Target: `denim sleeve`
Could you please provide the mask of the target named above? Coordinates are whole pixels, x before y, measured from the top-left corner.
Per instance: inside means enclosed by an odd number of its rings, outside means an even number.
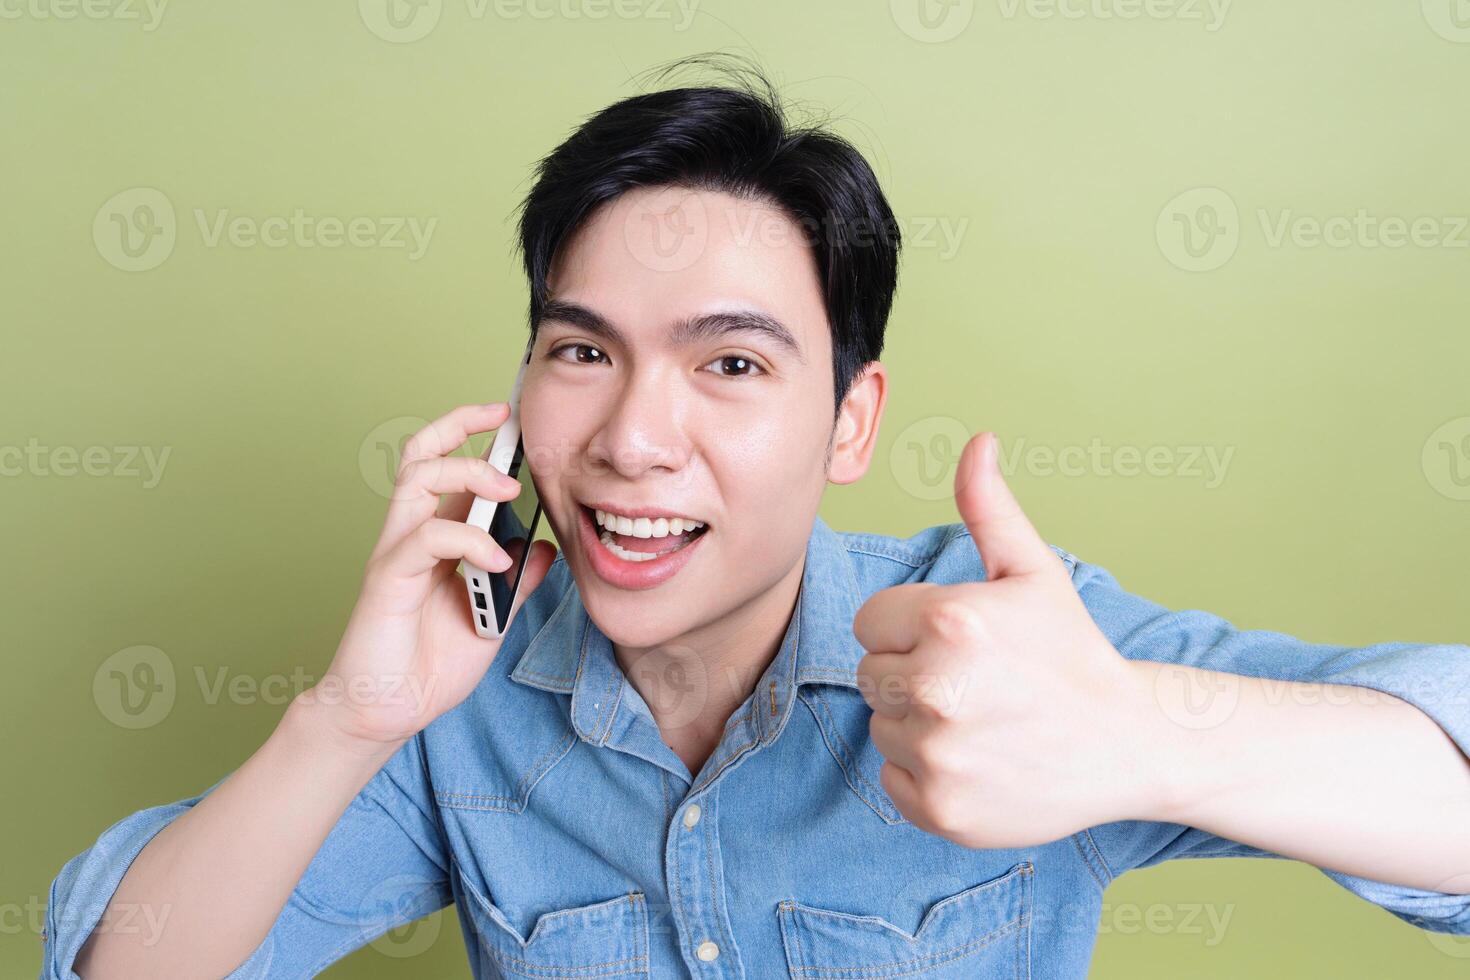
[[[1068,557],[1077,589],[1094,620],[1117,649],[1127,658],[1192,666],[1234,674],[1285,681],[1342,684],[1376,689],[1415,705],[1437,723],[1466,754],[1470,756],[1470,646],[1395,642],[1356,647],[1316,644],[1274,631],[1238,629],[1218,616],[1198,610],[1173,611],[1125,591],[1105,569]],[[1176,858],[1245,856],[1275,858],[1284,856],[1181,825],[1161,822],[1124,821],[1093,828],[1090,833],[1113,875]],[[1470,935],[1470,896],[1404,887],[1319,868],[1341,886],[1410,923],[1430,931]],[[1195,702],[1205,725],[1212,707],[1207,694]],[[1447,884],[1456,869],[1446,869]]]
[[[447,855],[423,772],[420,738],[407,742],[352,800],[302,876],[267,937],[228,980],[314,976],[331,963],[386,932],[450,904]],[[73,968],[76,956],[100,920],[131,863],[156,834],[219,786],[220,782],[198,796],[135,813],[108,828],[90,848],[67,862],[52,885],[47,908],[42,980],[78,980]],[[129,928],[155,935],[168,927],[167,907],[116,917],[115,928]]]

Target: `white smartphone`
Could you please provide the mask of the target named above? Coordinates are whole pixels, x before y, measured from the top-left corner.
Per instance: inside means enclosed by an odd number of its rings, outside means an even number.
[[[541,517],[542,510],[529,465],[524,465],[519,404],[524,374],[532,352],[528,344],[527,354],[518,370],[509,400],[510,416],[497,432],[485,458],[493,466],[520,482],[522,491],[514,499],[503,503],[476,496],[465,522],[487,533],[513,558],[513,564],[505,572],[488,572],[465,559],[461,566],[467,589],[471,612],[477,634],[485,638],[501,637],[509,628],[512,608],[520,589],[525,568]],[[511,546],[519,543],[519,555]]]

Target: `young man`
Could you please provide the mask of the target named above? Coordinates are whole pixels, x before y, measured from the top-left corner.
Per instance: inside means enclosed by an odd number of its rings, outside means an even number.
[[[1470,935],[1470,648],[1448,645],[1326,646],[1233,626],[1202,611],[1172,612],[1125,592],[1108,573],[1042,541],[1005,485],[989,433],[967,444],[954,481],[958,521],[901,538],[833,531],[816,514],[826,484],[858,481],[873,453],[889,382],[879,356],[895,285],[899,236],[873,173],[852,146],[820,131],[790,130],[767,94],[698,87],[632,97],[594,116],[542,163],[521,219],[533,334],[522,403],[527,454],[561,552],[538,542],[528,559],[529,595],[502,642],[476,637],[455,568],[460,558],[499,571],[510,559],[463,522],[469,491],[506,501],[517,488],[479,461],[449,454],[507,419],[505,404],[457,408],[406,444],[397,492],[332,667],[247,763],[203,795],[129,816],[63,869],[51,893],[44,977],[306,977],[391,928],[455,902],[477,977],[928,978],[1084,976],[1108,883],[1127,870],[1182,856],[1284,856],[1312,863],[1354,893],[1425,929]],[[142,908],[162,930],[124,929]]]

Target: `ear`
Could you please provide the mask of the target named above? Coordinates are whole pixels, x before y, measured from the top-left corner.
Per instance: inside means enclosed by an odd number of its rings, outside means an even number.
[[[877,360],[868,363],[854,380],[844,400],[833,430],[828,452],[827,479],[834,484],[851,484],[866,474],[874,450],[887,394],[886,368]]]

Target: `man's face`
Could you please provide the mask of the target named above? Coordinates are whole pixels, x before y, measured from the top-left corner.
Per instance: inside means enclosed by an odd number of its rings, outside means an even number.
[[[550,308],[541,323],[525,378],[521,405],[526,452],[550,521],[591,617],[612,641],[625,647],[646,648],[678,640],[742,607],[791,574],[801,560],[827,479],[826,455],[833,432],[832,346],[815,261],[799,227],[772,205],[674,187],[629,191],[595,213],[562,249],[550,277]],[[637,537],[662,529],[655,516],[631,535],[612,532],[610,549],[590,507],[600,506],[629,518],[642,514],[688,518],[705,523],[693,536]],[[626,558],[631,551],[671,553],[647,562]]]

